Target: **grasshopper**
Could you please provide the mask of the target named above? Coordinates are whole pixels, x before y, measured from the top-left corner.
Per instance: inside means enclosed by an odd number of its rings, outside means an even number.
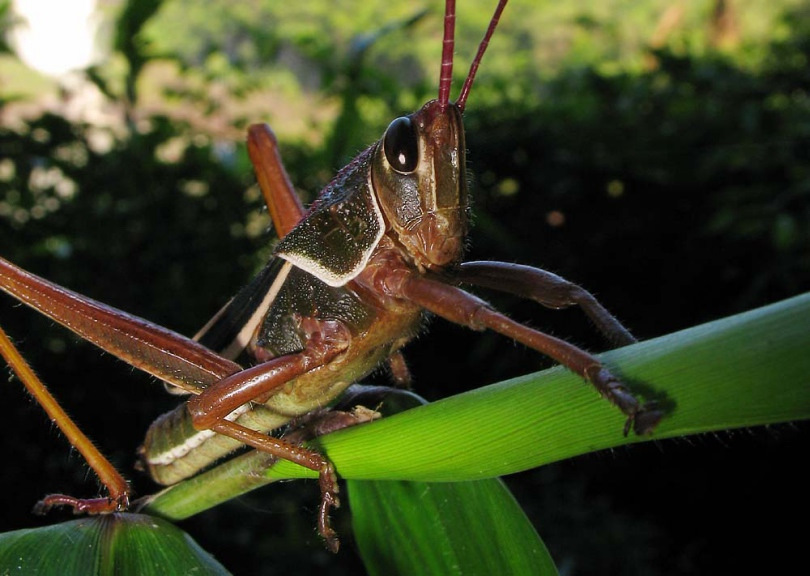
[[[475,330],[496,331],[548,356],[587,380],[628,417],[624,432],[649,433],[661,417],[659,410],[640,404],[624,384],[590,354],[573,345],[516,322],[459,287],[464,284],[504,291],[553,308],[579,306],[614,345],[634,343],[632,335],[587,291],[549,272],[521,265],[486,261],[462,262],[469,210],[462,115],[480,62],[508,0],[500,0],[456,102],[450,102],[454,41],[455,1],[446,0],[438,96],[415,113],[392,120],[382,138],[362,152],[336,175],[307,210],[303,208],[283,167],[274,134],[265,124],[249,127],[248,151],[280,241],[269,263],[192,339],[48,282],[0,258],[0,289],[112,354],[191,398],[151,425],[140,453],[143,465],[157,482],[167,486],[188,478],[245,444],[318,472],[321,491],[318,527],[330,550],[337,551],[338,539],[328,520],[331,509],[339,505],[336,471],[325,455],[269,433],[329,404],[379,365],[387,362],[400,383],[410,379],[400,349],[423,328],[428,313]],[[70,432],[67,437],[84,454],[109,490],[109,496],[91,500],[56,494],[44,498],[40,507],[65,506],[90,514],[122,510],[129,505],[129,486],[100,455],[91,455],[87,440]],[[35,388],[38,381],[3,335],[0,350],[25,383]],[[33,392],[58,424],[69,427],[69,419],[41,392]]]

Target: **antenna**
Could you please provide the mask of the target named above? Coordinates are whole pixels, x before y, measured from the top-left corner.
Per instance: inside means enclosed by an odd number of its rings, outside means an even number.
[[[459,96],[456,102],[456,106],[463,112],[476,74],[481,61],[508,0],[500,0],[491,19],[485,35],[480,44],[476,55],[471,65],[469,72],[460,92]],[[447,14],[445,17],[445,51],[447,40]],[[453,0],[453,7],[452,22],[455,23],[455,3]],[[444,73],[445,60],[445,55],[443,51],[442,73]],[[451,52],[449,66],[452,71],[452,54]],[[453,35],[451,31],[450,38],[451,45],[453,41]],[[441,79],[440,81],[440,102],[441,100]],[[447,4],[452,3],[448,0]],[[447,88],[449,91],[449,82]]]
[[[443,112],[449,101],[449,96],[452,79],[454,40],[455,18],[455,0],[446,0],[444,23],[444,33],[439,85],[439,92],[438,99],[440,104],[440,108]]]

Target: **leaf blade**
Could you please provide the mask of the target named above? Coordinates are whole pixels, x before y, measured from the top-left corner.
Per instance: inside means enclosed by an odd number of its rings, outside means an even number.
[[[229,574],[218,562],[183,531],[161,519],[137,514],[124,513],[88,517],[39,528],[19,530],[0,534],[0,574],[15,573],[37,575],[59,574],[65,576],[110,575],[108,574],[147,576],[168,574],[192,574],[222,576]]]
[[[457,481],[496,477],[602,449],[646,441],[724,429],[792,421],[810,418],[810,355],[805,353],[810,347],[810,294],[805,294],[775,304],[606,353],[599,357],[630,383],[654,391],[675,407],[651,437],[622,436],[623,417],[616,409],[598,397],[589,385],[560,367],[474,390],[368,424],[321,437],[317,440],[344,479],[368,480]],[[204,501],[207,490],[214,490],[224,499],[229,492],[234,498],[244,487],[224,485],[240,473],[219,474],[208,483],[199,480],[171,488],[151,502],[148,509],[170,518],[184,518],[211,506]],[[264,470],[264,484],[279,479],[314,477],[312,472],[285,461]],[[250,456],[232,465],[248,471]]]
[[[498,478],[459,483],[436,483],[381,481],[349,481],[348,486],[355,536],[366,567],[372,575],[420,574],[429,575],[486,575],[504,573],[519,575],[556,575],[557,571],[548,551],[531,524],[504,484]]]

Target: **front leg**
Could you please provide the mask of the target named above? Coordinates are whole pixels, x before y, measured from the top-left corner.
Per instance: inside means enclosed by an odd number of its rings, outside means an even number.
[[[492,261],[474,261],[461,264],[454,279],[461,282],[507,292],[525,298],[532,299],[549,308],[559,309],[578,305],[594,323],[601,333],[615,346],[625,346],[637,341],[624,326],[600,304],[592,294],[578,285],[548,271],[523,265]]]
[[[492,309],[487,303],[460,289],[437,280],[423,276],[405,268],[399,268],[386,275],[383,280],[383,288],[389,295],[412,301],[429,311],[450,321],[477,330],[490,329],[509,337],[550,357],[588,381],[606,398],[620,409],[628,417],[624,433],[632,426],[637,434],[651,433],[662,416],[660,412],[640,403],[627,388],[623,382],[613,375],[592,355],[569,343],[523,325]]]
[[[331,552],[338,552],[339,540],[329,521],[329,510],[339,506],[337,478],[332,464],[320,453],[300,446],[287,440],[272,437],[242,425],[228,418],[234,411],[250,402],[263,403],[282,386],[301,376],[324,367],[347,349],[351,341],[351,333],[340,321],[309,318],[301,318],[298,323],[307,343],[302,351],[274,358],[221,380],[188,401],[187,408],[195,428],[199,430],[210,430],[277,457],[291,461],[304,467],[318,472],[321,497],[318,520],[319,531]]]

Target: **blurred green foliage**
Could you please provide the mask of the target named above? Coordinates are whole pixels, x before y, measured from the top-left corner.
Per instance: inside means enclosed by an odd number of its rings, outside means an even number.
[[[711,42],[711,2],[644,1],[564,2],[516,0],[507,9],[470,98],[466,117],[475,202],[470,257],[516,261],[548,268],[586,286],[642,337],[657,335],[799,293],[810,285],[810,71],[810,14],[802,1],[733,3],[739,40],[721,48]],[[187,334],[195,332],[268,257],[272,240],[239,135],[248,122],[269,121],[281,136],[286,166],[308,200],[356,152],[378,138],[389,121],[435,95],[440,49],[440,3],[312,2],[131,2],[119,11],[111,61],[86,73],[119,115],[111,125],[69,119],[57,109],[23,117],[0,95],[0,254],[49,279]],[[674,447],[664,456],[640,448],[627,457],[552,467],[513,479],[512,486],[563,569],[572,574],[669,574],[721,571],[775,562],[788,556],[795,538],[771,511],[790,507],[788,500],[806,480],[792,465],[802,432],[735,442],[739,449]],[[2,323],[79,421],[126,470],[148,422],[174,403],[156,386],[3,298]],[[212,513],[189,530],[230,569],[247,573],[329,565],[331,574],[357,573],[359,560],[348,551],[335,560],[322,551],[312,527],[315,488],[302,494],[297,485],[277,486]],[[16,495],[6,511],[4,529],[34,522],[27,514],[31,504],[48,491],[87,494],[86,479],[21,391],[3,385],[0,398],[20,442],[5,442],[3,490]],[[488,383],[536,369],[544,360],[487,335],[471,334],[439,322],[407,351],[418,391],[430,399],[455,393],[454,382]],[[603,346],[577,311],[552,313],[493,295],[492,301],[519,319],[538,318],[544,329],[595,349]],[[490,15],[491,0],[460,2],[456,75],[461,78]],[[656,46],[650,49],[663,13],[682,7],[681,17]],[[691,487],[683,499],[657,500],[656,485],[677,482]],[[154,488],[131,472],[142,494]],[[729,504],[715,503],[721,483]],[[0,3],[0,21],[6,22],[8,2]],[[705,481],[689,483],[696,469]]]
[[[10,52],[11,50],[5,39],[6,34],[14,24],[14,19],[11,13],[11,0],[0,0],[0,53]]]

